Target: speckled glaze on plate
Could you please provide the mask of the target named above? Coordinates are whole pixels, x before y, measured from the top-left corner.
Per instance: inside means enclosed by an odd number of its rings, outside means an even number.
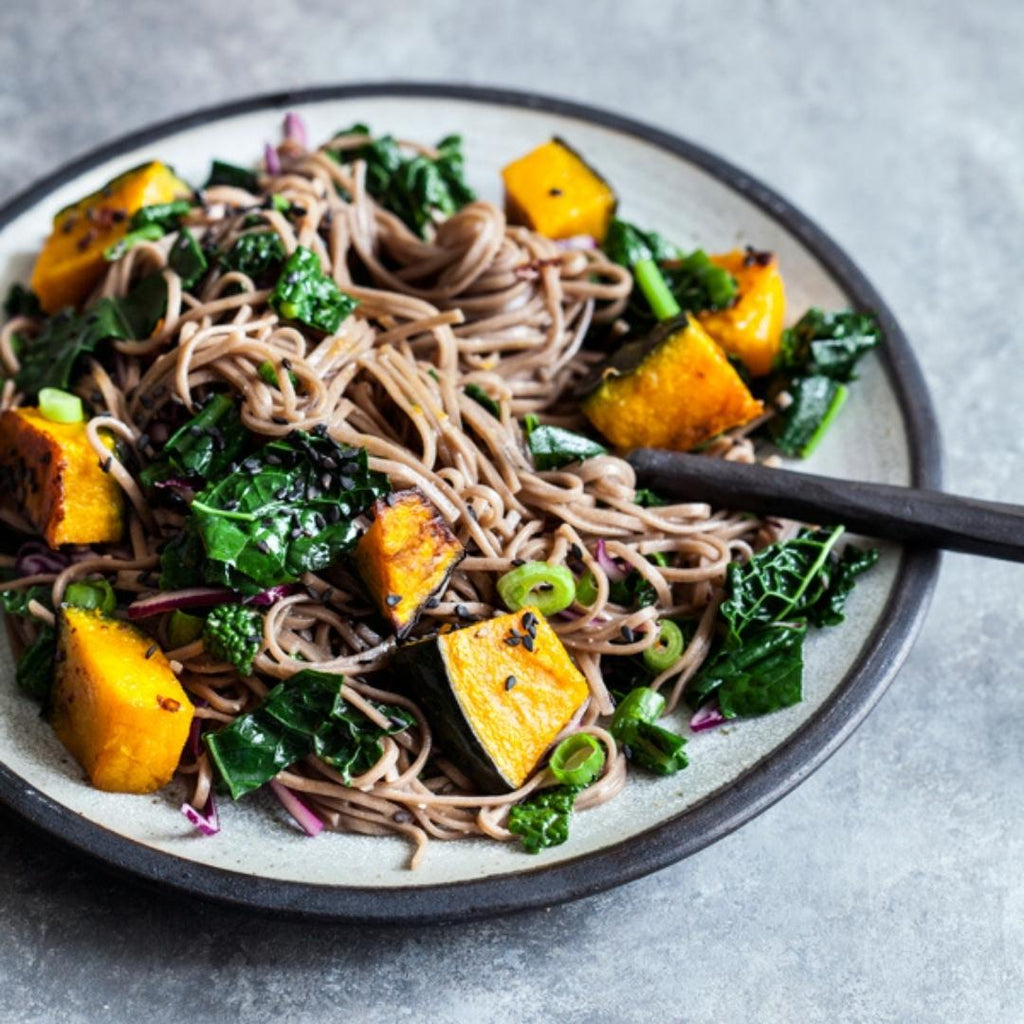
[[[635,776],[618,800],[574,817],[570,842],[531,858],[514,845],[477,841],[432,844],[419,871],[407,871],[408,847],[398,839],[325,834],[313,842],[297,832],[278,807],[257,795],[236,805],[222,801],[222,832],[214,838],[200,838],[177,811],[183,793],[174,786],[149,798],[95,792],[28,701],[17,693],[8,644],[0,647],[0,799],[31,822],[95,859],[148,883],[255,909],[323,919],[407,923],[464,919],[563,901],[606,889],[674,862],[731,832],[793,788],[840,746],[873,707],[897,671],[919,629],[938,567],[937,553],[885,547],[880,563],[853,594],[844,626],[815,634],[808,642],[804,703],[795,708],[692,738],[687,771],[665,780]],[[248,165],[258,159],[264,141],[278,138],[283,111],[298,109],[316,140],[358,120],[407,138],[431,141],[455,130],[464,136],[470,182],[484,198],[500,199],[499,167],[554,134],[567,138],[615,184],[624,217],[657,227],[682,243],[719,250],[747,243],[779,253],[793,318],[811,304],[860,307],[877,312],[887,335],[886,348],[868,361],[840,421],[805,467],[825,475],[939,487],[939,442],[930,400],[907,340],[876,291],[843,252],[807,218],[743,171],[673,135],[602,111],[533,95],[457,86],[400,83],[341,86],[259,97],[200,111],[127,136],[63,167],[0,209],[0,288],[26,277],[55,210],[127,168],[153,157],[168,161],[188,180],[202,181],[212,156]]]

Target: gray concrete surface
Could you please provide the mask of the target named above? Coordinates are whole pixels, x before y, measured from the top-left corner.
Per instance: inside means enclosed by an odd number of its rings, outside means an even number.
[[[1024,1022],[1024,670],[1020,655],[1024,568],[953,556],[947,559],[928,623],[905,669],[875,714],[832,761],[782,803],[723,843],[652,877],[575,905],[467,926],[391,931],[283,923],[154,896],[97,872],[0,813],[0,1020],[18,1022],[449,1019],[463,1021]],[[501,3],[180,2],[176,4],[13,0],[0,11],[0,198],[94,144],[155,119],[249,92],[331,81],[419,77],[527,87],[608,106],[678,131],[751,168],[827,227],[878,283],[915,343],[940,413],[951,490],[1024,503],[1021,330],[1024,313],[1024,9],[1019,1],[809,4],[795,2]]]

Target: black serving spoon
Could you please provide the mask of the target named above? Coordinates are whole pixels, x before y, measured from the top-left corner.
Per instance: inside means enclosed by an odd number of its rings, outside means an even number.
[[[955,496],[936,491],[892,485],[838,479],[663,450],[641,448],[627,456],[637,475],[638,483],[668,498],[711,503],[715,506],[818,523],[842,523],[855,533],[907,543],[978,554],[1013,561],[1024,561],[1024,507]]]

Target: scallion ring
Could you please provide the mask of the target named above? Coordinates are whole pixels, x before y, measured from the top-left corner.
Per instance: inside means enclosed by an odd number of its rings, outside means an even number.
[[[643,651],[643,660],[648,669],[656,673],[660,673],[672,667],[681,657],[684,647],[684,640],[682,632],[677,624],[667,619],[661,619],[659,623],[659,630],[655,643]]]
[[[528,562],[501,576],[497,582],[498,592],[503,602],[510,611],[517,611],[529,604],[535,606],[542,615],[549,616],[565,609],[573,602],[576,592],[576,581],[567,567],[543,562]]]
[[[50,387],[45,387],[39,390],[38,401],[39,413],[48,420],[59,423],[73,423],[82,422],[85,418],[81,399],[77,396],[61,389]]]
[[[605,753],[600,743],[589,733],[578,733],[564,739],[555,749],[549,761],[548,767],[556,779],[563,784],[581,788],[588,786],[600,774],[605,762]]]

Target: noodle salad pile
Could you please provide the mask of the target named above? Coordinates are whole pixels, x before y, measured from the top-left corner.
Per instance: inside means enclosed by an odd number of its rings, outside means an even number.
[[[808,627],[838,623],[852,580],[875,556],[840,544],[841,528],[820,530],[639,491],[622,442],[583,401],[597,387],[638,379],[653,358],[692,358],[706,336],[713,373],[699,396],[669,390],[663,407],[637,406],[660,422],[709,402],[725,410],[726,371],[744,388],[745,413],[687,444],[709,457],[752,462],[772,429],[780,450],[796,454],[833,416],[857,358],[880,340],[870,316],[812,311],[791,330],[772,332],[771,376],[712,331],[744,298],[744,276],[778,268],[771,255],[748,250],[737,265],[680,250],[618,219],[598,230],[548,230],[522,197],[507,209],[475,198],[465,183],[457,138],[430,147],[373,135],[360,125],[310,149],[301,120],[289,114],[284,139],[253,172],[218,162],[203,189],[187,189],[162,164],[145,165],[59,215],[29,289],[13,291],[1,336],[0,463],[8,499],[0,514],[18,540],[4,557],[3,603],[19,658],[18,681],[42,703],[60,737],[100,788],[142,793],[165,784],[173,771],[188,784],[185,814],[206,835],[219,831],[215,791],[237,797],[266,783],[302,829],[400,835],[412,843],[414,867],[431,839],[519,839],[530,852],[565,840],[571,814],[615,798],[633,770],[670,774],[685,768],[688,734],[799,701],[802,639]],[[628,365],[608,357],[639,338],[647,348]],[[130,746],[152,723],[152,763]],[[807,411],[816,379],[829,382],[819,415]],[[546,195],[570,194],[578,179],[564,174]],[[400,570],[423,591],[387,589]],[[845,346],[848,366],[839,372],[825,358]],[[686,701],[696,714],[658,724]],[[128,198],[140,173],[152,192]],[[421,531],[406,541],[400,511]],[[98,272],[82,269],[103,243]]]

